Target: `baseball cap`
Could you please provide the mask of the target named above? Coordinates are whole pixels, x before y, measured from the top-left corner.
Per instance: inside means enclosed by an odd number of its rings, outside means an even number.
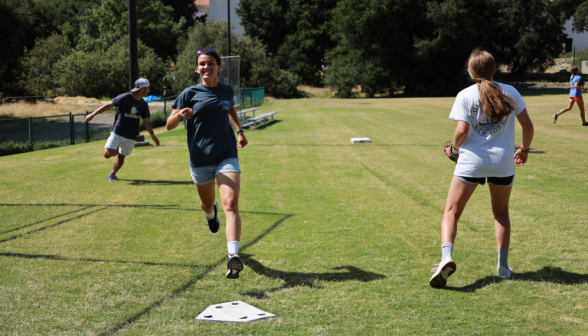
[[[131,91],[132,93],[136,92],[140,89],[144,87],[149,87],[150,85],[149,81],[148,80],[143,78],[140,78],[135,81],[135,86]]]

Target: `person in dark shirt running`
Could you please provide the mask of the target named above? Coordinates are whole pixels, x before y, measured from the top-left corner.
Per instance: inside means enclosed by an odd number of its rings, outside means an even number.
[[[102,106],[90,114],[85,117],[85,123],[90,121],[97,115],[116,106],[115,120],[111,134],[106,143],[104,150],[104,157],[108,159],[118,154],[117,158],[112,171],[107,178],[109,182],[118,181],[116,174],[124,164],[125,157],[131,154],[135,144],[135,140],[139,130],[140,118],[143,118],[144,124],[146,129],[149,133],[157,146],[161,145],[158,139],[154,134],[150,120],[150,113],[148,105],[143,99],[149,95],[149,80],[140,77],[135,83],[135,87],[130,92],[124,93],[116,97],[109,103]]]
[[[241,232],[241,220],[238,207],[240,188],[240,170],[237,147],[245,147],[248,142],[243,133],[235,108],[233,89],[228,85],[218,82],[218,74],[221,69],[221,59],[214,49],[201,49],[197,58],[197,71],[202,79],[202,83],[189,87],[181,93],[172,105],[173,109],[166,126],[168,130],[175,129],[183,118],[187,119],[188,148],[190,155],[190,172],[199,194],[201,208],[206,214],[209,229],[215,234],[219,229],[220,223],[217,216],[218,204],[215,200],[215,181],[216,179],[226,220],[226,233],[228,254],[226,279],[239,279],[239,273],[244,267],[241,259],[238,255]],[[231,127],[231,122],[237,131],[238,143]]]

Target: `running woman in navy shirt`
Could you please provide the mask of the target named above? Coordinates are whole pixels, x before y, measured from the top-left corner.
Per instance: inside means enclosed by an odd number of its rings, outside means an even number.
[[[154,134],[150,120],[150,113],[148,105],[143,98],[148,96],[150,83],[147,79],[141,78],[135,81],[135,87],[130,92],[124,93],[116,97],[109,103],[102,106],[90,114],[86,116],[85,122],[91,121],[95,116],[116,106],[115,120],[112,131],[104,147],[104,158],[109,158],[117,155],[117,159],[111,172],[108,177],[109,182],[119,181],[116,174],[124,164],[125,157],[131,154],[135,144],[136,137],[139,133],[140,118],[142,118],[146,129],[149,133],[157,146],[161,145],[158,139]]]
[[[172,106],[173,110],[166,124],[168,130],[175,129],[183,118],[187,119],[187,140],[190,157],[190,171],[199,195],[201,208],[206,214],[206,218],[210,230],[215,233],[219,230],[218,207],[215,192],[215,179],[217,183],[226,220],[226,234],[228,254],[226,278],[233,279],[239,278],[239,272],[243,270],[243,263],[238,254],[241,232],[241,222],[238,206],[240,187],[240,171],[237,147],[243,148],[248,142],[241,128],[238,116],[234,107],[234,92],[230,86],[218,82],[218,74],[221,69],[221,59],[214,49],[201,49],[197,58],[197,71],[202,79],[202,83],[185,89],[177,98]],[[238,143],[231,127],[231,122],[237,131]]]
[[[559,116],[564,113],[571,110],[576,101],[580,110],[580,116],[582,120],[582,126],[588,126],[588,124],[585,119],[585,113],[584,104],[582,96],[582,92],[586,92],[586,89],[582,88],[583,81],[581,76],[578,74],[579,70],[575,65],[571,70],[573,75],[570,78],[571,89],[570,90],[568,107],[561,110],[556,114],[553,115],[552,120],[554,124],[557,122]]]

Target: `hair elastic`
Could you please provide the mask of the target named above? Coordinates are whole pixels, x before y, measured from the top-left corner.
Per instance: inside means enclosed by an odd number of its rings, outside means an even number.
[[[480,81],[480,83],[486,80],[486,78],[482,78]]]

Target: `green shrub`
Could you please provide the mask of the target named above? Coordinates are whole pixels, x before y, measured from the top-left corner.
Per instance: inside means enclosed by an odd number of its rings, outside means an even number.
[[[68,95],[73,96],[99,97],[106,96],[113,97],[128,91],[129,56],[128,47],[128,36],[121,39],[104,52],[100,51],[89,52],[77,51],[61,59],[54,67],[54,72],[59,84]],[[139,76],[150,80],[153,94],[161,93],[161,87],[157,84],[164,74],[166,67],[154,51],[138,41],[138,52]]]
[[[63,57],[73,52],[66,37],[56,34],[54,34],[46,38],[36,40],[34,48],[25,52],[22,62],[26,75],[24,82],[24,87],[31,93],[39,95],[44,95],[58,86],[57,79],[53,73],[54,65]]]

